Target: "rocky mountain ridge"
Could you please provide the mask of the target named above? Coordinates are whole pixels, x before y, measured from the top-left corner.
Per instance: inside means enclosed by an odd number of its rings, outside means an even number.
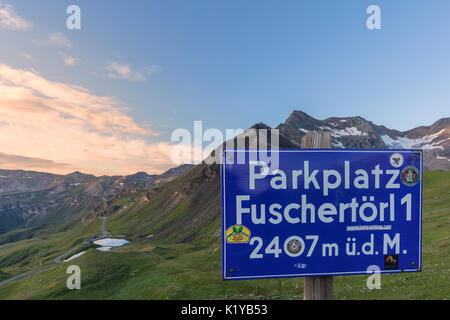
[[[133,193],[141,190],[145,190],[174,179],[191,169],[193,165],[186,164],[169,170],[159,175],[152,175],[142,172],[126,176],[97,176],[76,172],[65,175],[60,175],[38,172],[18,170],[0,170],[0,233],[6,232],[13,229],[42,224],[50,224],[64,221],[74,216],[80,212],[88,212],[108,203],[109,199],[124,191]]]
[[[331,133],[332,142],[333,148],[353,148],[357,149],[364,148],[413,149],[424,149],[424,169],[427,170],[439,169],[444,170],[450,170],[450,118],[443,118],[428,126],[421,126],[404,132],[388,128],[382,125],[377,125],[361,117],[332,117],[321,120],[316,119],[301,111],[295,110],[288,118],[285,122],[277,126],[281,135],[288,138],[293,143],[300,147],[302,138],[308,131],[319,130]]]

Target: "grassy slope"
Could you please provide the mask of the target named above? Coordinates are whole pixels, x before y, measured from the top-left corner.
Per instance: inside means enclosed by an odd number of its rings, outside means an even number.
[[[36,227],[14,231],[0,236],[0,243],[5,243],[0,246],[0,270],[14,276],[32,270],[45,268],[52,265],[54,259],[63,253],[75,247],[92,234],[101,234],[101,220],[91,225],[85,225],[78,221],[71,221],[58,226],[46,227]],[[10,242],[16,239],[20,239],[15,242]]]
[[[108,221],[108,230],[114,234],[123,234],[134,241],[141,240],[150,235],[155,235],[155,239],[163,239],[168,242],[187,242],[192,240],[198,232],[219,218],[221,213],[220,204],[220,186],[218,172],[213,170],[209,167],[202,165],[196,167],[181,177],[168,183],[162,187],[156,189],[149,202],[142,202],[130,207],[118,214],[111,217]]]
[[[91,199],[84,199],[80,196],[84,190],[81,186],[77,188],[54,194],[54,189],[50,189],[37,191],[3,193],[0,198],[0,204],[9,204],[14,203],[16,206],[41,204],[49,207],[49,212],[44,215],[38,215],[33,219],[29,220],[22,217],[21,214],[12,214],[6,211],[0,212],[0,232],[6,232],[17,228],[21,228],[26,225],[30,226],[41,225],[52,225],[68,221],[79,214],[84,213],[95,206],[95,202]],[[83,201],[82,205],[78,204],[74,209],[70,199],[75,199],[79,197]],[[54,202],[56,205],[51,204]]]
[[[205,176],[207,181],[198,192],[192,194],[184,193],[199,174],[195,172],[182,177],[183,183],[170,183],[149,202],[140,202],[111,217],[107,224],[107,230],[117,234],[124,234],[133,240],[133,244],[108,252],[92,250],[69,263],[58,264],[55,269],[31,275],[0,287],[0,298],[17,299],[160,299],[268,298],[302,299],[303,279],[273,279],[237,281],[223,281],[221,277],[220,217],[220,212],[216,177]],[[419,273],[381,275],[381,290],[367,290],[366,285],[367,276],[345,276],[335,277],[335,299],[442,299],[450,297],[450,239],[450,172],[435,171],[424,174],[423,271]],[[43,259],[51,260],[56,254],[54,247],[69,248],[89,234],[100,233],[101,223],[97,222],[85,227],[80,223],[64,232],[37,234],[34,238],[0,246],[0,270],[13,275],[26,271]],[[82,271],[82,290],[68,290],[66,286],[66,269],[69,264],[78,264]],[[14,259],[25,254],[29,255],[13,265]],[[33,254],[32,250],[42,246],[46,249]],[[148,234],[156,234],[151,240],[145,239]],[[206,203],[200,203],[200,198],[207,199]],[[195,170],[204,170],[199,166]]]

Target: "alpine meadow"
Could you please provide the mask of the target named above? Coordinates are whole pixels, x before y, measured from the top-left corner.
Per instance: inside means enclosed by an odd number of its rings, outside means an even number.
[[[0,265],[1,271],[0,296],[5,299],[291,299],[302,299],[302,278],[231,281],[223,281],[221,274],[221,210],[219,165],[202,164],[171,171],[170,179],[159,181],[157,185],[138,184],[130,178],[119,180],[130,182],[112,191],[106,201],[100,202],[101,197],[91,196],[100,203],[91,206],[81,201],[69,211],[58,207],[46,210],[46,215],[54,217],[65,211],[64,219],[43,219],[36,224],[32,218],[22,227],[0,234]],[[448,208],[450,200],[450,170],[435,169],[424,172],[423,193],[423,271],[419,273],[382,274],[380,290],[369,290],[366,285],[367,275],[335,277],[334,299],[441,299],[449,296],[450,225]],[[57,195],[66,196],[68,192],[59,185],[38,191],[12,191],[2,194],[3,209],[14,205],[19,208],[34,202],[46,203],[49,190],[62,189]],[[365,144],[376,139],[377,126],[360,118],[348,119],[348,126],[356,126],[361,134],[343,135],[345,144]],[[67,277],[66,268],[75,261],[82,271],[81,290],[68,290],[66,286]],[[101,246],[88,239],[100,238],[105,232],[108,238],[125,239],[130,243],[105,251],[96,250]],[[296,137],[280,135],[281,147],[286,148],[296,147]],[[298,126],[305,127],[306,114],[295,111],[286,123],[295,118]],[[429,127],[441,133],[433,142],[446,141],[450,129],[433,126]],[[91,177],[93,181],[78,190],[69,193],[73,197],[85,197],[90,184],[97,182]],[[64,260],[81,252],[85,252],[69,262]],[[267,126],[259,124],[252,127],[258,130]],[[441,119],[439,123],[449,123],[449,119]],[[332,139],[337,143],[341,137],[337,136]]]

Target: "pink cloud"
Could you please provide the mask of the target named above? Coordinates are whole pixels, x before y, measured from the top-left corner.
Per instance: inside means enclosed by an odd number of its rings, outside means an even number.
[[[144,75],[141,73],[132,70],[130,66],[126,64],[122,64],[114,61],[109,61],[105,67],[105,68],[108,72],[108,77],[112,79],[124,80],[137,81],[144,81],[145,79]]]
[[[16,169],[19,167],[23,168],[24,167],[30,170],[39,171],[46,171],[51,170],[56,173],[60,171],[65,172],[69,169],[67,164],[57,163],[53,161],[44,159],[26,157],[24,156],[19,156],[2,153],[0,151],[0,167],[7,170],[10,169]]]
[[[61,173],[73,171],[74,167],[78,170],[99,175],[104,174],[128,174],[143,170],[156,173],[173,166],[170,159],[172,144],[164,142],[149,144],[147,137],[158,134],[145,125],[138,123],[129,116],[116,98],[96,95],[86,88],[59,82],[49,81],[34,71],[15,69],[0,63],[0,152],[36,159],[48,160],[45,171]],[[26,166],[26,161],[17,162],[17,169],[31,169]],[[52,163],[65,165],[56,165],[51,169]]]
[[[13,7],[9,4],[4,4],[0,3],[0,28],[2,28],[14,30],[23,30],[28,29],[30,28],[32,24],[28,21],[21,17],[15,13]]]

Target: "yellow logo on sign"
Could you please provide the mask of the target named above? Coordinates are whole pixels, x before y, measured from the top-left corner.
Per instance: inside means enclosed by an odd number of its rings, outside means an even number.
[[[249,241],[250,235],[251,233],[249,229],[242,225],[234,225],[227,229],[226,234],[226,238],[228,243],[246,243]]]

